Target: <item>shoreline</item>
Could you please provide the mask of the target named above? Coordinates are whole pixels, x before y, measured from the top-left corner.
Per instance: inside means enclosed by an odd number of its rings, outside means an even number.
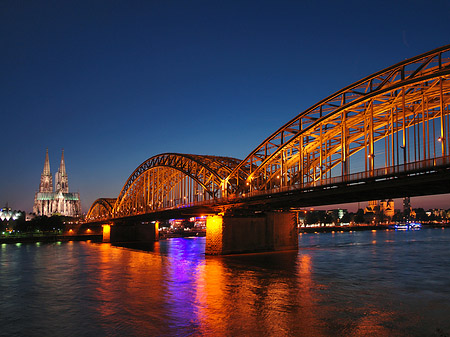
[[[43,242],[44,243],[64,242],[75,241],[85,241],[102,242],[103,238],[102,234],[65,235],[56,235],[35,236],[11,237],[4,237],[0,238],[0,244],[31,243]],[[332,226],[310,227],[299,227],[299,234],[319,233],[345,232],[375,230],[396,230],[387,225],[358,225],[354,226]],[[198,237],[205,236],[207,233],[198,233],[195,235],[185,233],[181,234],[177,233],[171,233],[168,235],[162,235],[159,240],[182,237]],[[429,224],[422,224],[422,228],[450,228],[450,223],[431,223]]]
[[[36,236],[14,237],[7,237],[9,238],[4,237],[0,238],[0,244],[28,243],[35,243],[39,242],[48,243],[58,242],[79,241],[86,241],[90,240],[96,242],[101,242],[103,238],[103,235],[91,234],[85,235],[56,235]]]
[[[299,227],[299,234],[306,233],[318,233],[339,232],[363,231],[370,230],[396,230],[390,226],[393,225],[356,225],[352,226],[331,226],[309,227]],[[422,229],[429,228],[450,228],[450,223],[422,223]]]

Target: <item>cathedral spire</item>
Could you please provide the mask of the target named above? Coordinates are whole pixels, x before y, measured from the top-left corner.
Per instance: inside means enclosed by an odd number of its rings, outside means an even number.
[[[64,150],[62,150],[62,153],[60,166],[57,173],[56,174],[56,192],[68,193],[68,179],[65,166],[64,155]]]
[[[50,170],[49,157],[48,153],[48,149],[47,148],[46,153],[45,162],[43,171],[41,175],[41,179],[40,183],[39,192],[44,192],[46,193],[53,192],[53,187],[52,176]]]
[[[46,149],[46,154],[44,167],[43,172],[42,174],[46,176],[50,175],[51,174],[50,170],[49,157],[48,153],[48,149]]]
[[[59,171],[60,172],[62,176],[66,176],[65,162],[64,159],[64,149],[62,149],[62,153],[60,166]]]

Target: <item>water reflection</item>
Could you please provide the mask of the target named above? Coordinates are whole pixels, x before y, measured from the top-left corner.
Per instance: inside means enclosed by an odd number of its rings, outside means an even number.
[[[450,324],[448,320],[450,285],[449,231],[439,229],[412,233],[390,231],[317,234],[301,235],[299,252],[241,255],[218,257],[204,257],[205,238],[163,240],[156,243],[147,251],[83,242],[43,244],[2,245],[0,252],[0,284],[7,285],[0,302],[3,324],[0,334],[33,336],[52,335],[73,335],[230,336],[240,335],[279,336],[359,336],[450,335]]]

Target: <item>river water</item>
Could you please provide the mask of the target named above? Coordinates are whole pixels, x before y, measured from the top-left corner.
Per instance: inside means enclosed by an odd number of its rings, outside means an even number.
[[[210,257],[204,255],[205,238],[179,238],[160,241],[148,252],[97,243],[79,242],[44,244],[0,244],[0,336],[450,336],[450,229],[424,229],[419,231],[368,231],[344,233],[303,234],[299,236],[299,250],[291,252]]]

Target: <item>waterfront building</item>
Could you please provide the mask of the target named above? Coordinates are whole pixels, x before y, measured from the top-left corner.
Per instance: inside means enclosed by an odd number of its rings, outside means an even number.
[[[3,221],[7,221],[7,223],[10,219],[15,220],[17,220],[21,215],[23,212],[18,211],[14,210],[13,212],[12,208],[8,207],[8,205],[4,206],[6,207],[0,209],[0,220]]]
[[[66,171],[64,157],[64,149],[62,153],[60,166],[55,176],[55,191],[53,188],[53,183],[48,154],[48,148],[46,154],[45,161],[38,192],[36,192],[34,202],[33,213],[40,216],[50,216],[54,214],[68,216],[77,216],[81,215],[81,205],[79,193],[69,192],[68,181],[68,177]]]
[[[394,216],[395,212],[394,206],[394,202],[392,199],[386,200],[384,199],[380,201],[376,200],[369,201],[369,202],[368,206],[364,209],[364,214],[370,214],[377,215],[382,214],[387,217],[391,218]]]

